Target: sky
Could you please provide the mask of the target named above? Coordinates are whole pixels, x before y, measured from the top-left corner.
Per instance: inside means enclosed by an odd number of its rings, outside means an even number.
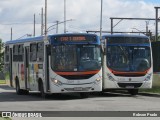
[[[33,34],[33,29],[34,13],[36,16],[36,36],[41,36],[41,12],[42,6],[44,9],[45,0],[0,0],[0,38],[5,42],[11,39],[11,29],[12,27],[13,41],[24,36],[23,38],[27,37],[27,34]],[[66,26],[67,32],[85,32],[89,30],[100,30],[100,20],[101,0],[66,0],[66,21],[67,19]],[[155,18],[155,11],[154,7],[156,6],[160,7],[160,0],[103,0],[103,20],[102,29],[105,31],[110,31],[111,24],[110,17],[121,17],[142,18]],[[48,34],[55,34],[56,32],[55,25],[57,21],[64,22],[64,0],[48,0],[47,19],[47,27],[50,28]],[[133,31],[137,32],[138,31],[146,31],[146,23],[148,23],[149,30],[154,33],[155,27],[155,21],[148,21],[122,20],[119,24],[114,27],[114,31],[121,31],[125,32],[129,31],[129,32]],[[58,24],[58,33],[64,33],[64,24]],[[114,20],[114,25],[120,21],[118,20]],[[160,12],[159,15],[160,17]]]

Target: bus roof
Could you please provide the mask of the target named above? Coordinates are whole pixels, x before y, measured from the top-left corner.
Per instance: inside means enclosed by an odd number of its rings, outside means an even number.
[[[64,34],[59,34],[49,35],[52,36],[64,36],[67,35],[65,36],[70,35],[94,35],[98,36],[96,34],[86,33],[64,33],[66,34],[62,33]]]
[[[43,40],[45,36],[40,36],[38,37],[34,37],[22,39],[12,40],[8,41],[5,43],[6,45],[9,44],[24,43],[27,42],[31,42],[36,41],[34,42],[39,41],[43,41]],[[49,38],[57,36],[61,36],[70,35],[89,35],[90,36],[94,35],[98,36],[95,34],[81,33],[67,33],[63,34],[59,34],[49,35],[47,37]]]
[[[42,41],[44,37],[45,36],[40,36],[38,37],[34,37],[22,39],[20,39],[8,41],[4,44],[7,44],[5,45],[10,44],[23,43],[27,42],[36,41]]]
[[[142,35],[144,36],[140,35],[135,35],[131,34],[133,35],[129,34],[108,34],[110,35],[106,34],[108,35],[104,35],[101,37],[131,37],[144,38],[149,38],[148,36]]]

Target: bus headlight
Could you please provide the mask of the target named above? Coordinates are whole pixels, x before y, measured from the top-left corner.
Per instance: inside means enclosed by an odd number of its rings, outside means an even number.
[[[97,78],[96,81],[99,82],[101,81],[101,78]]]
[[[99,84],[101,80],[101,77],[100,77],[96,79],[95,78],[94,84]]]
[[[116,80],[108,73],[107,75],[109,80],[114,81]]]
[[[145,77],[145,81],[149,81],[151,78],[151,74],[148,74],[146,78]]]
[[[51,80],[54,84],[60,86],[58,85],[62,85],[62,82],[54,78],[51,78]]]

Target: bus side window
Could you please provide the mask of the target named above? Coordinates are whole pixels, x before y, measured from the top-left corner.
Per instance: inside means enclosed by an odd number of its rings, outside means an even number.
[[[14,45],[13,48],[13,61],[16,62],[18,61],[18,56],[19,58],[18,54],[18,50],[19,46],[18,45]]]
[[[37,44],[38,48],[37,49],[37,60],[41,62],[42,61],[44,60],[44,44],[45,43],[41,42]]]
[[[18,61],[21,61],[22,63],[23,59],[24,51],[23,45],[19,45],[18,54]]]
[[[31,45],[30,43],[30,61],[37,61],[37,44],[36,43],[32,43]]]
[[[9,46],[6,46],[5,49],[5,62],[9,62]]]

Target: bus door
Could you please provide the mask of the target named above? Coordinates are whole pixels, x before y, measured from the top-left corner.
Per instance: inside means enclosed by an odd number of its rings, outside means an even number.
[[[45,73],[46,87],[46,91],[49,91],[50,87],[49,86],[49,57],[51,50],[51,46],[50,45],[46,45],[45,48],[46,53],[45,54],[46,58],[45,56]]]
[[[25,75],[24,73],[25,77],[25,89],[29,88],[29,47],[25,47],[25,53],[24,57],[25,55],[24,60],[24,70],[25,72],[24,71]]]
[[[13,87],[13,82],[12,77],[13,79],[12,75],[12,71],[13,73],[12,68],[12,50],[13,52],[12,48],[10,48],[9,57],[9,73],[10,85],[11,86]]]

